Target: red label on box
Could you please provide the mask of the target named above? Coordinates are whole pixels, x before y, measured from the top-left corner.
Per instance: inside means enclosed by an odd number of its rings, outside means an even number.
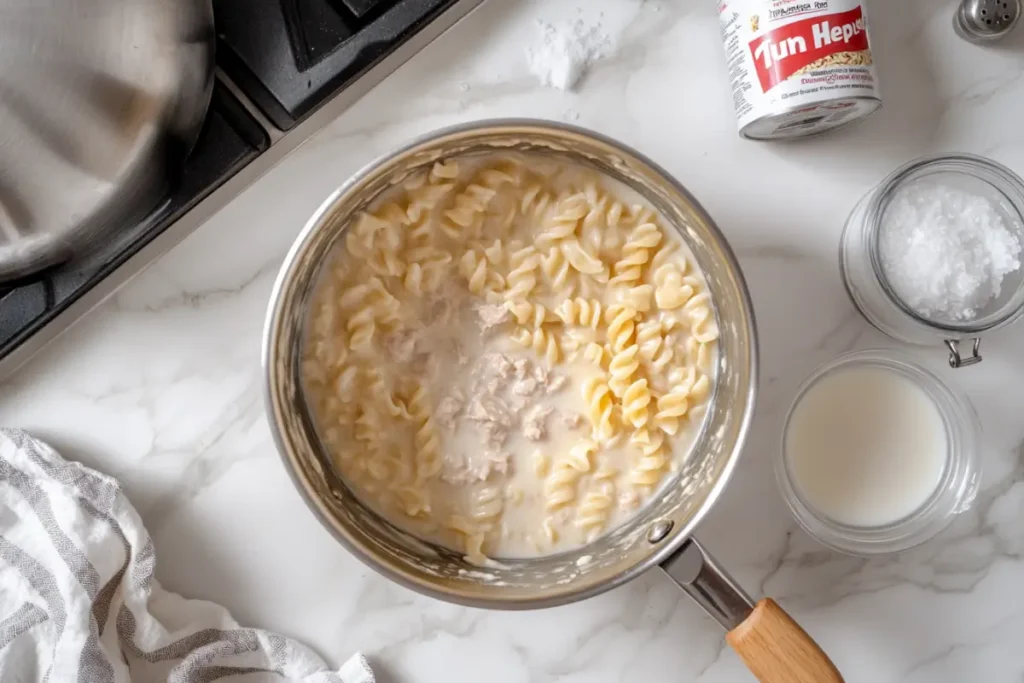
[[[848,11],[796,21],[769,31],[750,42],[749,46],[762,89],[765,92],[814,62],[841,52],[858,52],[868,50],[869,46],[862,10],[858,7]]]

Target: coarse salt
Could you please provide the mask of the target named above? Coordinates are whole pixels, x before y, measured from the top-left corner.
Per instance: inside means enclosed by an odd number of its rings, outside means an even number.
[[[1004,278],[1020,269],[1021,244],[1018,238],[1020,226],[1009,226],[997,203],[989,198],[962,189],[925,180],[912,182],[894,196],[885,211],[879,232],[879,253],[884,274],[896,296],[917,313],[930,320],[950,322],[966,322],[974,319],[994,299],[1000,296]]]
[[[541,35],[537,44],[527,49],[526,56],[530,70],[543,85],[563,90],[573,90],[586,73],[591,64],[602,57],[610,44],[608,36],[602,32],[600,25],[587,25],[581,18],[571,23],[550,24],[538,19],[538,25]]]

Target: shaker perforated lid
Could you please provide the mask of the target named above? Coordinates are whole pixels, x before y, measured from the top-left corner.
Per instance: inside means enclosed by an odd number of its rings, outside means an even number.
[[[1002,38],[1014,28],[1021,15],[1021,0],[963,0],[954,15],[954,26],[958,35],[971,42],[986,43]]]

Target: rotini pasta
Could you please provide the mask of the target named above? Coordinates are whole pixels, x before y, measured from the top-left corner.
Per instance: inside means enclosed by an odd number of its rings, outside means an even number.
[[[578,509],[575,524],[585,533],[587,540],[593,540],[605,527],[615,504],[614,489],[611,485],[606,484],[587,494],[582,501]]]
[[[651,310],[653,301],[655,297],[655,290],[653,286],[649,284],[643,284],[630,287],[620,287],[617,291],[617,302],[623,306],[633,308],[639,313],[646,313]]]
[[[346,329],[349,334],[349,345],[352,350],[366,352],[370,351],[376,329],[375,313],[372,305],[367,305],[351,315],[348,320]]]
[[[635,344],[613,355],[609,365],[609,386],[616,397],[622,398],[631,384],[636,373],[640,366],[638,358],[639,349]]]
[[[441,225],[442,230],[451,238],[464,240],[481,238],[484,215],[496,193],[495,189],[472,183],[454,197],[454,206],[443,213],[446,219]]]
[[[554,196],[549,192],[545,190],[543,184],[537,183],[528,187],[523,194],[518,207],[521,215],[526,218],[533,219],[542,219],[546,217],[549,209],[554,202]]]
[[[648,491],[654,488],[659,484],[668,464],[668,456],[664,443],[664,437],[661,432],[656,431],[652,433],[646,429],[639,429],[630,438],[630,442],[639,452],[629,476],[631,482],[634,487]]]
[[[660,320],[655,319],[646,321],[636,327],[636,341],[639,351],[640,358],[644,361],[651,362],[658,354],[664,343],[663,330],[663,326]]]
[[[461,545],[469,561],[480,564],[486,561],[486,556],[484,550],[484,545],[486,541],[486,532],[480,528],[474,521],[461,514],[453,514],[448,517],[445,525],[448,530],[454,532],[461,541]]]
[[[519,325],[530,326],[535,329],[540,327],[545,323],[552,322],[556,319],[553,313],[547,310],[542,304],[538,304],[525,300],[517,300],[515,301],[507,301],[505,305],[506,309],[511,313]]]
[[[428,417],[420,423],[415,435],[416,461],[416,475],[418,480],[422,482],[431,479],[439,473],[441,466],[440,442],[437,428],[432,417]]]
[[[717,340],[719,333],[710,308],[710,298],[706,292],[690,298],[683,306],[683,311],[689,315],[691,326],[691,335],[698,342],[704,344]]]
[[[702,343],[690,335],[680,350],[680,355],[686,358],[690,365],[706,372],[709,372],[711,368],[711,359],[713,351],[712,346],[714,342]]]
[[[559,541],[558,525],[554,518],[550,517],[546,517],[543,521],[541,526],[546,548],[550,548]]]
[[[657,399],[657,411],[654,421],[654,425],[669,435],[674,435],[678,432],[681,419],[686,416],[689,409],[689,387],[681,387],[661,396]]]
[[[655,271],[655,299],[659,308],[663,310],[673,310],[681,307],[694,295],[694,289],[688,284],[684,284],[682,272],[676,264],[670,263],[662,266]]]
[[[504,497],[499,486],[485,486],[472,493],[470,501],[471,518],[478,528],[493,528],[498,526],[501,514],[504,507]]]
[[[651,395],[646,379],[641,378],[632,383],[625,391],[622,396],[623,416],[633,427],[639,429],[645,426],[649,419],[649,413],[648,406],[651,402]]]
[[[546,278],[549,290],[555,292],[560,292],[567,296],[571,295],[573,271],[562,250],[556,247],[550,247],[541,260],[541,268]]]
[[[591,377],[584,383],[582,391],[584,400],[588,408],[588,412],[595,436],[602,441],[610,440],[615,434],[615,427],[612,421],[614,405],[613,395],[607,383],[600,377]]]
[[[613,351],[621,352],[634,343],[636,328],[635,322],[637,315],[636,309],[619,305],[608,307],[606,314],[606,320],[608,324],[607,333]]]
[[[505,280],[508,288],[504,295],[510,300],[524,300],[533,290],[536,286],[537,282],[536,272],[541,264],[541,256],[533,246],[527,246],[510,255],[511,270]]]
[[[655,223],[645,222],[640,224],[631,231],[622,251],[623,257],[614,264],[614,276],[611,280],[612,284],[623,283],[633,283],[642,279],[644,267],[651,258],[651,251],[661,243],[662,235]]]
[[[590,542],[636,510],[667,478],[696,436],[714,389],[718,327],[711,293],[680,237],[647,206],[596,173],[547,158],[510,154],[439,160],[408,176],[353,219],[313,295],[301,364],[305,392],[323,444],[339,474],[357,495],[401,528],[464,553],[469,562],[482,562],[491,554],[547,553]]]
[[[580,245],[579,241],[573,238],[567,238],[560,244],[560,249],[572,268],[583,274],[594,276],[600,281],[608,281],[607,269],[604,263],[596,256],[588,252]]]
[[[536,244],[542,248],[557,245],[565,240],[575,237],[581,220],[587,214],[588,206],[585,195],[581,194],[575,194],[560,201],[556,206],[553,213],[546,222],[545,230],[536,237]]]
[[[558,316],[565,325],[578,325],[597,330],[602,322],[602,313],[604,309],[600,301],[593,299],[576,298],[565,300],[557,310]]]
[[[590,364],[598,367],[607,370],[610,364],[611,358],[610,346],[604,345],[594,342],[589,342],[583,352],[583,359]]]
[[[462,256],[459,262],[460,273],[465,279],[470,292],[477,294],[481,294],[486,291],[492,291],[502,288],[505,284],[504,278],[490,267],[489,262],[484,253],[473,251],[466,251]]]
[[[558,510],[575,501],[577,496],[577,486],[582,474],[579,470],[572,466],[569,461],[563,461],[555,464],[554,468],[545,481],[544,488],[546,503],[546,508],[549,512]]]
[[[524,348],[530,348],[545,359],[549,365],[556,365],[561,358],[561,349],[556,334],[539,327],[531,331],[526,328],[520,328],[513,333],[512,339]]]

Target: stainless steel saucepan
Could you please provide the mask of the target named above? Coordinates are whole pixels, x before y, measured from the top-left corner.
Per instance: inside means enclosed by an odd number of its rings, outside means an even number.
[[[550,607],[584,599],[622,584],[647,570],[659,567],[728,630],[728,642],[760,680],[766,683],[834,683],[843,678],[812,639],[769,598],[754,603],[690,535],[717,499],[737,462],[753,416],[757,382],[757,340],[751,302],[740,268],[724,237],[696,200],[664,171],[627,146],[578,128],[541,121],[497,120],[449,128],[419,140],[368,166],[329,198],[308,223],[288,255],[274,289],[266,323],[263,352],[268,416],[286,467],[313,512],[344,546],[377,571],[405,586],[443,600],[481,608],[522,609]],[[361,504],[336,474],[316,432],[303,395],[299,367],[310,296],[323,264],[355,214],[394,182],[450,156],[512,149],[540,153],[592,167],[638,191],[681,233],[707,279],[721,330],[717,383],[704,428],[689,459],[666,488],[630,522],[580,550],[538,559],[505,561],[491,568],[467,564],[460,554],[419,541],[398,530]]]
[[[0,0],[0,282],[20,278],[89,250],[108,233],[140,219],[157,205],[180,171],[204,121],[213,86],[214,29],[211,0]]]

